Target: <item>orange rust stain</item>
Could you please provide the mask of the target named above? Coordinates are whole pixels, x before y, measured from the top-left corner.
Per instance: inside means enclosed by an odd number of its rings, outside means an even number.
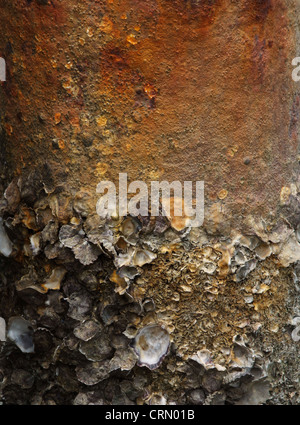
[[[290,85],[288,64],[295,45],[293,34],[289,31],[288,10],[283,0],[243,0],[236,2],[225,0],[125,0],[121,2],[88,2],[84,0],[51,1],[48,6],[13,0],[0,8],[4,25],[0,48],[7,60],[10,77],[3,87],[6,97],[5,127],[14,129],[10,136],[9,149],[12,157],[23,157],[27,167],[48,159],[63,168],[68,163],[68,184],[73,187],[97,185],[99,176],[96,172],[98,162],[108,164],[107,177],[117,180],[119,171],[127,171],[130,179],[148,179],[153,169],[164,170],[160,178],[168,180],[205,180],[207,199],[214,199],[224,187],[236,196],[223,199],[228,207],[237,209],[236,215],[249,210],[260,209],[267,193],[269,197],[268,209],[275,205],[284,181],[291,177],[290,159],[295,154],[297,142],[294,131],[289,130],[289,122],[297,116],[295,110],[291,118],[289,101]],[[57,110],[65,118],[56,128],[51,125]],[[54,139],[65,141],[62,149],[48,149]],[[251,157],[250,165],[244,165],[244,157]]]
[[[59,124],[61,121],[61,113],[56,113],[54,117],[55,124]]]
[[[64,148],[65,150],[65,144],[63,140],[61,138],[60,140],[59,138],[58,143],[59,148],[63,150]]]

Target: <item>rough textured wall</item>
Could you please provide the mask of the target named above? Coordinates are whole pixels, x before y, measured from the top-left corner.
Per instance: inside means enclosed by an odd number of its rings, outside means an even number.
[[[296,55],[295,32],[297,13],[291,1],[147,1],[108,2],[65,1],[47,2],[26,1],[2,3],[1,14],[3,29],[1,50],[7,61],[9,77],[3,89],[5,96],[5,130],[11,160],[20,166],[12,168],[16,174],[29,167],[50,168],[59,183],[64,180],[72,189],[89,188],[93,193],[101,175],[114,180],[117,171],[127,171],[131,180],[205,180],[208,205],[217,202],[220,191],[227,190],[229,195],[221,202],[236,226],[237,217],[258,214],[266,216],[276,208],[281,187],[291,182],[297,158],[296,126],[298,111],[298,101],[291,77],[291,60]]]
[[[299,91],[291,76],[291,61],[297,54],[298,2],[290,0],[203,0],[133,0],[117,1],[33,0],[4,2],[0,1],[2,31],[0,53],[6,59],[8,76],[1,88],[2,128],[0,157],[2,185],[1,213],[5,225],[0,232],[3,242],[7,233],[13,244],[9,258],[1,257],[0,315],[9,327],[11,316],[24,317],[34,329],[35,353],[23,353],[8,340],[1,343],[2,396],[4,403],[163,403],[263,403],[299,403],[298,335],[293,331],[300,315],[297,262],[300,258],[299,229],[298,135]],[[175,220],[138,218],[119,218],[105,222],[96,215],[96,186],[103,179],[117,181],[120,172],[127,172],[130,180],[205,181],[205,222],[203,227],[190,229]],[[167,330],[171,342],[167,356],[151,370],[142,365],[138,343],[143,329],[156,323],[157,333]]]

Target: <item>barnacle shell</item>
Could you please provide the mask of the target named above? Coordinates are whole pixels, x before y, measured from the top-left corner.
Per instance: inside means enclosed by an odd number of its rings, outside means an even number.
[[[188,401],[192,402],[192,404],[197,404],[195,405],[203,404],[205,400],[205,394],[203,390],[199,388],[198,389],[192,390],[189,395]]]
[[[36,272],[32,267],[27,274],[21,277],[21,279],[17,282],[16,283],[16,290],[18,291],[22,291],[28,289],[32,289],[36,291],[41,293],[45,293],[47,291],[43,286],[39,284],[38,280],[39,280],[38,276]]]
[[[136,266],[142,267],[144,265],[150,263],[157,257],[154,253],[150,251],[145,249],[143,251],[142,249],[138,249],[135,253],[133,259],[133,265]]]
[[[245,265],[239,268],[236,274],[236,278],[237,282],[239,282],[243,280],[247,277],[249,273],[255,269],[257,263],[255,259],[254,261],[253,259],[245,263]]]
[[[232,264],[233,262],[236,263],[238,265],[244,265],[246,261],[245,255],[242,250],[237,250],[237,251],[234,256],[233,259]]]
[[[293,341],[298,342],[300,341],[300,328],[298,325],[298,327],[294,329],[291,335],[293,340]]]
[[[75,256],[75,258],[79,260],[81,264],[86,265],[93,264],[91,263],[95,262],[101,252],[97,246],[91,245],[85,237],[84,238],[85,233],[83,230],[75,226],[65,225],[61,227],[59,234],[59,238],[62,245],[68,248],[71,248]]]
[[[37,225],[35,212],[34,210],[23,205],[20,209],[20,213],[18,217],[27,229],[30,229],[36,231],[38,230],[38,226]]]
[[[79,350],[88,360],[93,361],[102,361],[110,357],[113,349],[110,345],[110,341],[106,334],[98,334],[90,340],[86,341],[81,341],[79,346]]]
[[[138,233],[141,229],[141,225],[137,219],[131,217],[127,217],[122,223],[120,229],[123,235],[125,240],[129,243],[135,245],[138,239]]]
[[[129,286],[129,283],[115,271],[114,271],[110,277],[110,281],[114,283],[115,283],[115,292],[120,293],[118,294],[122,295],[125,293]]]
[[[67,300],[69,304],[68,316],[76,320],[84,320],[90,311],[91,309],[92,301],[90,296],[88,292],[82,290],[78,292],[73,292]]]
[[[20,202],[20,192],[16,182],[16,180],[13,180],[6,189],[4,193],[4,197],[7,201],[7,205],[9,212],[10,212],[14,213],[17,209],[18,206]]]
[[[86,220],[84,227],[85,231],[89,241],[98,247],[98,248],[103,249],[114,255],[116,255],[115,245],[117,240],[116,236],[110,228],[106,225],[102,225],[102,222],[99,216],[93,216]]]
[[[115,264],[117,268],[120,268],[126,266],[132,266],[133,261],[133,257],[135,253],[135,250],[131,247],[129,247],[128,251],[124,253],[120,253],[115,260]]]
[[[262,380],[251,382],[247,389],[247,392],[239,401],[234,404],[238,405],[259,405],[266,402],[270,396],[270,385],[269,381],[265,379],[260,379]]]
[[[80,231],[76,227],[68,225],[64,225],[60,228],[59,235],[59,239],[63,246],[70,248],[72,248],[82,241],[82,236],[83,238],[84,232]]]
[[[52,213],[59,221],[63,223],[67,223],[71,218],[73,214],[71,197],[68,193],[64,192],[63,192],[58,195],[52,195],[49,199],[49,203]]]
[[[78,338],[84,341],[88,341],[94,337],[99,331],[101,329],[100,324],[92,320],[88,320],[78,326],[74,329],[74,335]]]
[[[148,313],[149,312],[155,311],[155,304],[153,300],[151,299],[145,299],[143,302],[142,306],[144,310],[144,311]]]
[[[61,267],[56,267],[52,272],[50,277],[47,279],[46,280],[44,284],[42,284],[42,286],[47,292],[49,289],[54,290],[59,290],[60,288],[61,283],[64,277],[67,272],[65,268]]]
[[[190,224],[192,217],[186,216],[185,213],[185,205],[184,201],[180,198],[174,197],[171,197],[167,198],[162,198],[161,203],[162,203],[162,207],[173,229],[178,230],[176,231],[181,231],[188,227]],[[182,209],[182,213],[180,217],[175,215],[176,208],[180,208],[180,205]]]
[[[217,391],[213,393],[208,395],[205,401],[204,405],[225,405],[226,395],[224,392],[225,391]]]
[[[160,326],[156,324],[152,324],[144,327],[138,332],[134,340],[133,346],[134,350],[138,356],[139,360],[139,366],[145,366],[152,370],[158,367],[161,363],[164,357],[167,355],[170,343],[170,337],[168,332]]]
[[[206,349],[201,349],[203,350],[200,350],[195,354],[190,357],[190,358],[203,366],[206,370],[215,368],[210,351]]]
[[[123,266],[125,267],[121,267],[118,271],[118,274],[120,277],[127,278],[131,280],[132,279],[138,275],[139,275],[139,271],[135,268],[137,267],[131,267]]]
[[[49,242],[52,244],[54,244],[57,240],[59,226],[57,221],[55,220],[50,220],[46,226],[44,228],[41,233],[43,242]]]
[[[0,220],[0,253],[5,256],[8,257],[12,252],[12,244],[10,240],[7,235],[3,225],[3,221],[1,217]]]
[[[93,194],[83,190],[78,192],[77,191],[74,201],[74,210],[82,216],[82,217],[86,217],[93,211],[94,207],[93,198]]]
[[[152,405],[167,405],[167,400],[162,394],[154,393],[152,394],[151,394],[147,401],[147,404]]]
[[[109,325],[117,320],[118,316],[118,311],[117,307],[113,305],[107,304],[101,309],[100,316],[103,321],[106,325]]]
[[[33,334],[33,330],[30,323],[21,317],[14,317],[9,320],[8,326],[7,337],[16,344],[19,349],[24,353],[33,353],[34,351]]]
[[[0,342],[2,341],[6,341],[6,323],[4,318],[0,317]]]
[[[238,335],[233,338],[234,345],[231,351],[231,366],[236,367],[251,368],[254,364],[255,360],[255,356],[254,355],[253,350],[247,347],[243,339],[240,335]]]
[[[76,369],[76,373],[78,380],[86,385],[94,385],[102,381],[108,377],[109,375],[109,371],[108,364],[109,366],[109,361],[105,361],[103,362],[98,362],[88,363],[84,366],[78,366]]]
[[[278,256],[279,259],[283,267],[287,267],[291,264],[299,260],[300,258],[300,244],[296,238],[295,234],[292,234],[290,238],[283,244],[280,252]]]
[[[101,252],[98,247],[94,246],[96,245],[91,245],[87,240],[83,240],[83,242],[76,245],[73,249],[74,255],[75,253],[75,258],[79,260],[81,264],[86,265],[92,264],[92,263],[96,261]]]
[[[30,241],[32,250],[34,256],[38,254],[40,252],[41,246],[41,234],[40,232],[35,234],[30,237]]]
[[[293,340],[293,341],[297,342],[300,341],[300,317],[296,317],[292,320],[292,324],[297,327],[295,327],[295,328],[292,332],[291,336]]]
[[[255,249],[256,254],[260,260],[263,260],[270,256],[272,253],[272,248],[269,244],[263,243],[262,243]]]
[[[116,351],[114,356],[110,361],[110,370],[115,370],[119,369],[124,370],[130,370],[135,366],[137,359],[136,354],[129,348],[121,348]]]

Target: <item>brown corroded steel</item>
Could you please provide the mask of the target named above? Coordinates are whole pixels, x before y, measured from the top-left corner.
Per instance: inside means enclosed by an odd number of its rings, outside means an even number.
[[[4,378],[0,384],[0,401],[6,404],[235,404],[300,404],[299,373],[300,186],[298,178],[298,145],[299,83],[292,81],[292,59],[298,55],[299,0],[32,0],[0,2],[1,21],[0,54],[7,62],[7,81],[1,84],[0,187],[0,368]],[[105,220],[96,215],[96,186],[102,179],[117,181],[119,172],[127,172],[129,180],[205,181],[205,227],[189,229],[187,217],[116,217]],[[23,347],[11,332],[12,322],[26,319],[31,345]]]
[[[203,0],[110,0],[102,1],[70,0],[13,0],[9,2],[1,0],[1,27],[0,52],[7,62],[7,82],[2,84],[1,94],[4,111],[2,116],[10,174],[17,175],[29,169],[46,169],[57,185],[62,185],[70,191],[87,190],[94,194],[97,183],[104,179],[116,180],[119,172],[127,172],[130,180],[205,181],[205,196],[207,211],[221,208],[234,227],[244,223],[247,215],[272,218],[279,202],[281,188],[294,181],[297,162],[297,125],[299,102],[296,85],[291,78],[291,61],[296,55],[297,2],[290,0]]]

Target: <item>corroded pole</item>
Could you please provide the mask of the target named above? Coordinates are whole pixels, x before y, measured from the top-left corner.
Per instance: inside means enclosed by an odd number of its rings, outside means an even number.
[[[292,61],[299,53],[299,2],[295,0],[134,0],[117,1],[55,0],[0,1],[1,24],[0,55],[6,60],[7,76],[1,87],[1,209],[2,271],[0,290],[0,315],[8,327],[15,315],[33,325],[34,354],[27,360],[11,332],[0,345],[0,368],[3,373],[2,394],[7,403],[132,403],[176,402],[201,404],[238,403],[296,403],[299,397],[296,325],[300,311],[297,301],[299,246],[299,154],[298,149],[299,83],[292,80]],[[105,221],[96,214],[97,186],[102,179],[118,183],[119,173],[128,173],[128,181],[205,181],[205,217],[203,227],[191,228],[174,218],[118,217]],[[138,344],[145,335],[151,347],[157,334],[167,349],[150,357]],[[44,383],[58,367],[59,381],[51,390]],[[19,374],[11,367],[11,356],[17,359]]]

